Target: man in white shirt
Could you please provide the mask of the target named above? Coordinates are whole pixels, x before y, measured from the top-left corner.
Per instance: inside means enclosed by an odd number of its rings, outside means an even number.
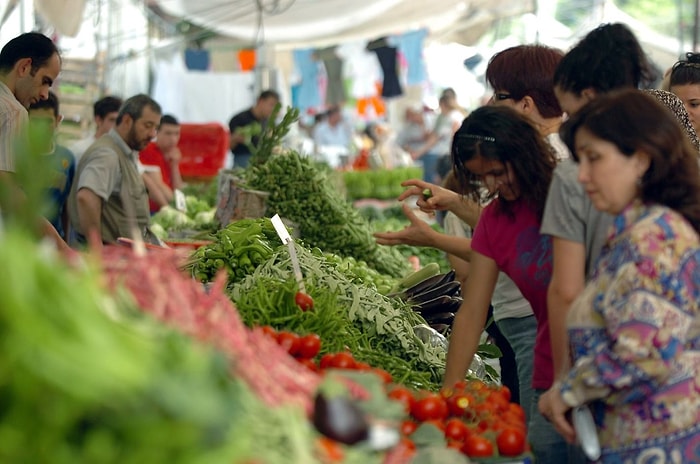
[[[353,132],[351,126],[344,120],[340,107],[331,107],[326,114],[326,118],[315,127],[313,132],[313,136],[316,152],[320,154],[333,167],[338,167],[341,163],[341,157],[348,155],[352,144],[352,138]]]
[[[62,64],[59,52],[55,44],[47,37],[40,33],[30,32],[11,39],[0,51],[0,184],[7,195],[0,206],[7,212],[20,211],[26,201],[26,197],[17,182],[15,174],[16,166],[17,146],[27,129],[28,119],[27,109],[31,104],[48,98],[49,90],[58,76]],[[42,234],[54,240],[59,248],[67,250],[68,246],[46,219],[37,217]]]

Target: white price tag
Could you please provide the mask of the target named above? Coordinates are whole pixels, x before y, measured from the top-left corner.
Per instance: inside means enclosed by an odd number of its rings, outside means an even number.
[[[184,193],[180,190],[175,188],[174,192],[175,208],[180,211],[185,212],[186,212],[186,201]]]

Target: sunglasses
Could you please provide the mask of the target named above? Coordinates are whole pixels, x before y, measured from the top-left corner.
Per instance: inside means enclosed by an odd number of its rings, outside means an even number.
[[[496,92],[498,93],[494,93],[493,98],[495,100],[500,101],[509,99],[513,98],[510,94],[506,93],[500,93]]]

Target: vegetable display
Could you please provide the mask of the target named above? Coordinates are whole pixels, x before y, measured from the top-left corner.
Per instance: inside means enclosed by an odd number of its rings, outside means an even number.
[[[246,174],[247,188],[270,192],[267,202],[267,211],[299,224],[300,237],[309,245],[345,257],[351,256],[358,260],[364,261],[369,266],[383,274],[399,278],[408,271],[408,263],[398,252],[390,248],[377,245],[368,222],[363,218],[331,183],[325,173],[315,165],[311,159],[291,150],[290,152],[273,156],[264,164],[251,167]]]
[[[75,269],[31,243],[24,233],[4,230],[0,255],[4,264],[0,269],[0,412],[0,461],[10,463],[27,462],[125,464],[153,463],[200,464],[216,462],[243,463],[254,457],[267,460],[271,452],[246,449],[246,442],[279,450],[289,430],[302,430],[307,421],[302,412],[279,405],[273,410],[261,403],[244,384],[229,375],[230,366],[215,352],[129,308],[123,290],[112,295],[105,293],[99,269],[90,261]],[[297,445],[281,449],[289,456],[298,456]],[[312,448],[313,435],[310,431],[306,452]],[[176,307],[179,302],[175,296],[171,305]],[[273,445],[272,430],[278,431]],[[158,292],[161,300],[169,297]]]
[[[393,200],[403,192],[402,182],[409,179],[422,177],[422,169],[419,167],[398,167],[391,169],[377,169],[358,171],[347,171],[343,173],[343,178],[346,190],[346,196],[348,200],[371,199]]]
[[[414,334],[413,327],[426,322],[400,300],[384,297],[374,287],[352,283],[319,249],[309,250],[298,244],[296,248],[307,292],[314,300],[314,311],[301,312],[295,302],[297,285],[294,279],[289,255],[282,247],[272,258],[231,288],[231,297],[247,325],[267,325],[301,334],[316,333],[323,339],[323,353],[332,353],[349,349],[359,360],[387,370],[396,381],[424,388],[436,389],[440,382],[444,367],[445,349],[424,343]]]
[[[266,218],[259,219],[243,219],[232,223],[214,233],[212,242],[195,250],[186,267],[197,280],[204,282],[212,281],[219,270],[225,269],[230,283],[239,281],[247,275],[252,274],[257,267],[271,258],[275,248],[282,244],[270,220]]]

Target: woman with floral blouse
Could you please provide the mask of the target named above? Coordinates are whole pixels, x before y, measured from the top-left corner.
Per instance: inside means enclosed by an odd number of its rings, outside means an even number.
[[[567,321],[573,365],[570,371],[558,380],[558,393],[549,398],[551,409],[550,420],[569,441],[576,440],[576,433],[565,415],[573,406],[588,405],[593,414],[602,450],[600,462],[627,464],[700,462],[700,237],[700,173],[696,155],[673,115],[650,96],[635,90],[626,90],[599,97],[572,117],[562,128],[562,137],[579,164],[578,178],[596,208],[616,216],[590,282],[571,308]]]

